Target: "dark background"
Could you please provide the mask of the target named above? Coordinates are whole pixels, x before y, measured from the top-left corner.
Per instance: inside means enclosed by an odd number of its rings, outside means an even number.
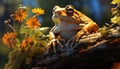
[[[40,16],[39,18],[41,22],[42,26],[47,26],[52,27],[54,24],[51,19],[52,13],[52,8],[56,5],[60,5],[58,6],[64,7],[69,4],[73,5],[76,9],[80,11],[92,19],[101,27],[106,23],[110,23],[110,18],[112,17],[111,13],[111,9],[112,5],[110,4],[111,0],[0,0],[0,69],[3,69],[4,65],[8,60],[8,56],[7,56],[10,50],[11,49],[7,49],[2,43],[1,38],[3,34],[4,33],[10,30],[9,27],[4,24],[4,21],[9,18],[10,18],[9,15],[15,11],[22,3],[23,6],[27,6],[30,11],[31,11],[30,9],[34,8],[39,7],[45,10],[45,15]],[[31,15],[31,13],[28,14]]]

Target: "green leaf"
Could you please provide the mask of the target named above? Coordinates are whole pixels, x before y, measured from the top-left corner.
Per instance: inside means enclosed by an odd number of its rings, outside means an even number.
[[[20,34],[25,34],[23,33],[29,34],[31,31],[31,29],[26,26],[22,24],[20,30]]]
[[[30,35],[33,39],[36,43],[39,39],[39,37],[43,35],[43,33],[38,29],[35,29],[35,31],[34,29]]]
[[[113,23],[119,23],[120,21],[120,16],[116,16],[112,18],[111,21]]]
[[[16,38],[16,42],[15,45],[16,47],[20,47],[20,43],[19,39]]]
[[[44,35],[48,35],[51,28],[47,27],[42,27],[39,29]]]

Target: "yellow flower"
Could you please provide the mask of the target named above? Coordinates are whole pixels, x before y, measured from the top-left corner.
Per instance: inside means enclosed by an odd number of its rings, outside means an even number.
[[[27,19],[26,25],[30,28],[39,28],[40,27],[40,23],[38,19],[38,18],[35,17],[31,17],[28,21]]]
[[[44,14],[44,10],[43,10],[40,8],[36,8],[32,9],[32,12],[38,15]]]
[[[21,48],[26,48],[24,47],[28,46],[28,48],[33,41],[32,38],[28,37],[24,39],[21,44]]]
[[[10,33],[8,32],[4,34],[2,38],[3,43],[9,48],[12,47],[14,47],[15,43],[16,33]]]
[[[26,9],[21,7],[14,13],[16,14],[12,14],[11,17],[13,17],[14,20],[20,22],[22,22],[25,18],[27,15]]]

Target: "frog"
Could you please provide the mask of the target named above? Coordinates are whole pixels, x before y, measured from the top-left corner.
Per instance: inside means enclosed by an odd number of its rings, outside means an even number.
[[[50,43],[49,45],[52,45],[54,49],[55,54],[56,52],[56,45],[57,43],[60,47],[64,47],[64,45],[59,41],[61,40],[66,41],[66,44],[69,45],[71,44],[69,43],[78,42],[83,35],[89,35],[87,34],[97,33],[99,28],[99,27],[96,22],[95,22],[90,18],[81,12],[77,10],[72,6],[74,5],[68,5],[64,7],[56,6],[54,6],[53,9],[52,14],[53,12],[52,19],[52,20],[55,24],[51,29],[49,33],[49,37]]]

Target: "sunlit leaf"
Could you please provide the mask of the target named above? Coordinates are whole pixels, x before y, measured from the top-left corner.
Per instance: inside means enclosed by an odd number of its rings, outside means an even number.
[[[22,25],[21,24],[20,33],[21,34],[27,33],[26,34],[30,33],[30,31],[31,29],[26,26]]]
[[[116,17],[118,16],[116,16],[112,18],[111,21],[113,23],[119,23],[120,21],[120,16]]]
[[[51,28],[49,27],[41,27],[39,30],[44,34],[46,35],[50,33],[49,32]]]
[[[20,43],[19,39],[16,38],[16,41],[15,46],[20,47]]]
[[[120,0],[114,0],[110,3],[115,4],[120,3]]]
[[[33,37],[33,39],[35,42],[39,40],[39,36],[42,36],[43,35],[41,31],[38,29],[34,30],[33,31],[30,35],[32,39]]]

